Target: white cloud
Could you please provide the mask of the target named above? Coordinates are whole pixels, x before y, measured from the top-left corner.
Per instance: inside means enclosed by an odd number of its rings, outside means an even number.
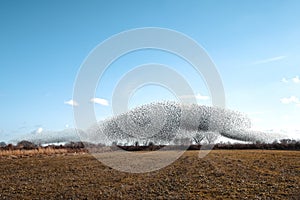
[[[199,92],[195,97],[197,98],[195,99],[202,100],[208,100],[211,98],[209,96],[205,96],[200,94]]]
[[[99,104],[104,106],[108,106],[109,104],[107,100],[106,99],[98,98],[92,98],[90,101],[94,103]]]
[[[253,63],[255,65],[259,64],[263,64],[272,62],[285,59],[287,57],[285,56],[276,56],[278,57],[266,58],[268,59],[259,60]]]
[[[69,105],[74,106],[78,106],[79,104],[75,101],[71,99],[72,100],[66,101],[63,103]]]
[[[208,96],[202,95],[199,93],[194,96],[195,95],[186,95],[180,96],[180,98],[187,99],[196,98],[198,100],[208,100],[211,98]]]
[[[43,128],[41,127],[37,129],[36,132],[38,134],[42,133],[43,132]]]
[[[292,82],[297,84],[300,83],[300,79],[298,75],[293,78],[289,79],[288,79],[284,77],[285,78],[282,78],[281,82],[285,83]]]
[[[286,104],[296,104],[297,107],[300,107],[300,101],[298,97],[292,96],[288,98],[284,98],[280,99],[281,103]]]
[[[292,81],[295,83],[300,83],[300,81],[299,76],[295,76],[297,77],[292,78]]]

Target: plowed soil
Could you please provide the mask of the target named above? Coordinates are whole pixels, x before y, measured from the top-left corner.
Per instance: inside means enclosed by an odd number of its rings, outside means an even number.
[[[204,158],[198,158],[198,151],[187,151],[182,157],[172,164],[158,171],[140,174],[136,174],[121,172],[104,165],[89,154],[63,154],[19,156],[0,156],[0,199],[300,199],[300,151],[228,150],[213,150]]]

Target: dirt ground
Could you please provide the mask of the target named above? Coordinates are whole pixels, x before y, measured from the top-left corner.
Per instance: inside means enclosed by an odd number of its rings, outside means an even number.
[[[244,150],[213,150],[204,158],[198,158],[198,151],[188,151],[182,157],[172,164],[160,170],[142,174],[134,174],[117,171],[102,164],[89,154],[66,154],[38,155],[17,157],[13,156],[0,156],[0,199],[300,199],[300,151]]]

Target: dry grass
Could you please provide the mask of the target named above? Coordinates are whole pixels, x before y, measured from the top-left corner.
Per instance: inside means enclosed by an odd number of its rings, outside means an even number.
[[[1,150],[0,153],[0,157],[3,156],[19,157],[26,156],[40,155],[47,154],[45,155],[56,154],[63,154],[68,152],[68,150],[67,149],[63,149],[45,148],[37,148],[39,149],[26,150],[22,149],[10,150]]]
[[[116,171],[100,163],[92,156],[88,154],[83,155],[63,154],[47,156],[35,156],[13,159],[7,155],[0,158],[0,175],[1,179],[0,192],[0,199],[300,199],[299,187],[300,177],[300,151],[228,150],[213,150],[204,158],[198,159],[198,151],[188,151],[179,159],[171,165],[157,171],[141,174],[133,174]]]

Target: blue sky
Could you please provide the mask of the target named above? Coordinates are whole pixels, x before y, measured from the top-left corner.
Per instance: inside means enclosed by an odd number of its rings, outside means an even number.
[[[184,33],[198,42],[207,52],[215,63],[223,81],[226,95],[227,107],[247,113],[253,120],[254,127],[261,129],[271,129],[300,130],[299,120],[300,116],[300,36],[300,1],[292,1],[249,1],[157,1],[73,1],[69,0],[33,1],[1,0],[0,5],[0,105],[0,136],[5,139],[14,137],[37,130],[59,130],[74,126],[72,106],[65,103],[72,99],[74,81],[82,63],[92,49],[110,36],[129,29],[147,27],[159,27],[171,29]],[[97,118],[101,119],[111,115],[111,97],[113,88],[122,75],[137,65],[150,62],[164,63],[171,66],[189,80],[195,92],[208,97],[209,93],[204,83],[197,82],[199,79],[188,65],[176,56],[154,50],[137,52],[125,56],[116,61],[110,68],[97,89],[96,97],[106,99],[109,105],[95,104]],[[155,100],[175,98],[171,93],[157,86],[148,86],[135,93],[130,102],[130,107]],[[198,101],[202,104],[210,104],[210,99]]]

